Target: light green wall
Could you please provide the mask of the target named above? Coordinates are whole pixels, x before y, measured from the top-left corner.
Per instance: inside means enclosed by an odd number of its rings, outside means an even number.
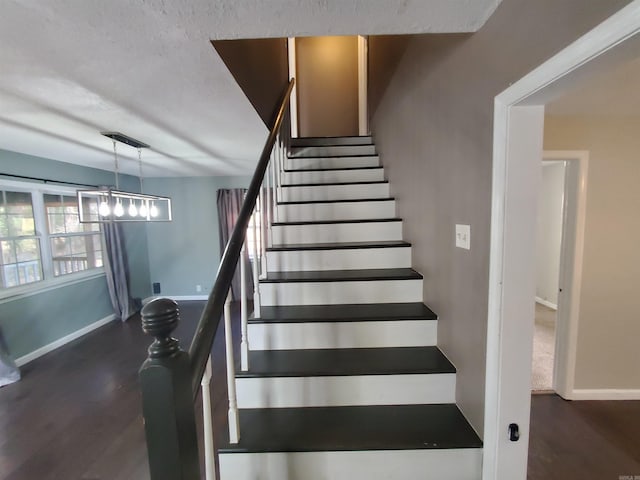
[[[252,178],[246,176],[233,177],[203,177],[157,178],[145,179],[145,189],[156,194],[172,197],[173,221],[169,223],[148,224],[148,239],[149,265],[151,282],[161,282],[161,295],[181,296],[186,295],[203,295],[208,293],[213,284],[220,260],[218,221],[216,198],[218,189],[235,188],[247,188]],[[202,285],[202,292],[196,292],[197,284]]]
[[[0,303],[0,326],[6,338],[11,355],[18,358],[74,332],[113,313],[109,299],[105,277],[101,276],[43,292]],[[28,176],[96,185],[110,185],[114,183],[113,172],[79,166],[53,160],[0,150],[0,173]],[[138,224],[126,224],[124,228],[125,240],[128,252],[131,275],[131,292],[134,297],[144,298],[150,294],[150,288],[146,225]],[[137,177],[123,175],[120,179],[122,189],[137,190],[139,185]],[[0,179],[17,180],[13,178],[0,176]]]

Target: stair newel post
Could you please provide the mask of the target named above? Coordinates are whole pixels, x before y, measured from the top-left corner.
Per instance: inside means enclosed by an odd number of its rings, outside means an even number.
[[[229,440],[231,444],[237,444],[240,438],[239,423],[239,414],[237,404],[237,399],[235,377],[235,367],[233,347],[233,340],[231,320],[231,288],[228,293],[224,307],[225,342],[226,354],[227,381],[229,407],[228,410]]]
[[[246,257],[247,253],[246,246],[246,235],[241,252],[240,259],[241,287],[241,299],[240,297],[241,305],[241,370],[246,371],[249,367],[249,359],[248,324],[246,281]]]
[[[260,318],[261,303],[259,282],[258,259],[258,240],[256,215],[257,209],[256,207],[251,219],[253,240],[252,246],[253,266],[252,270],[253,278],[253,296],[254,318]]]
[[[148,350],[148,358],[143,364],[139,373],[142,395],[142,405],[151,478],[155,480],[193,480],[200,479],[200,473],[195,412],[191,387],[192,375],[188,353],[182,350],[178,340],[170,336],[179,323],[179,312],[177,302],[162,297],[149,302],[142,310],[142,330],[155,338]]]
[[[212,408],[210,390],[210,383],[212,375],[211,362],[211,356],[209,356],[201,383],[203,410],[204,442],[205,454],[205,480],[216,480],[213,422]]]

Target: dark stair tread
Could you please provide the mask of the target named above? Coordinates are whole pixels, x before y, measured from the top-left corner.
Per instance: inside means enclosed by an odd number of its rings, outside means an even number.
[[[307,152],[303,152],[295,153],[295,151],[293,155],[288,155],[287,159],[291,160],[302,159],[319,159],[342,158],[349,158],[372,157],[379,157],[379,153],[351,154],[332,154],[326,155],[310,154]],[[372,146],[372,144],[363,144],[359,145],[328,145],[305,147],[299,147],[302,148],[313,148],[336,147],[353,147]]]
[[[296,201],[279,201],[277,205],[287,205],[310,204],[318,204],[341,203],[349,203],[372,202],[378,202],[395,201],[395,197],[379,197],[377,198],[366,198],[348,199],[326,200],[318,200]]]
[[[319,220],[301,221],[279,222],[273,222],[271,226],[303,225],[324,224],[334,224],[357,223],[367,223],[390,222],[395,222],[402,221],[402,219],[397,217],[391,218],[362,219],[338,220]]]
[[[320,168],[316,168],[294,169],[286,169],[282,170],[286,173],[305,172],[319,172],[342,171],[365,170],[381,169],[385,168],[381,166],[358,166],[356,167],[342,167]]]
[[[430,405],[398,405],[255,409],[240,409],[241,443],[230,445],[228,441],[228,430],[224,428],[220,440],[219,453],[280,452],[342,451],[482,448],[482,442],[455,404],[434,404]]]
[[[295,187],[308,187],[325,186],[348,185],[359,185],[378,184],[382,184],[389,183],[388,180],[373,180],[371,181],[356,181],[342,182],[320,183],[313,183],[291,184],[282,184],[280,188]]]
[[[437,320],[437,315],[423,303],[412,302],[410,303],[353,304],[320,305],[270,306],[261,306],[261,318],[253,318],[248,321],[251,323],[289,323],[338,321],[342,322],[363,321],[423,320]]]
[[[237,378],[331,376],[375,375],[426,374],[441,374],[456,373],[456,369],[438,348],[434,346],[420,347],[363,348],[341,349],[314,349],[253,351],[249,353],[249,370],[236,372]]]
[[[320,282],[343,281],[363,281],[386,280],[405,280],[422,279],[423,276],[411,268],[392,268],[388,269],[369,269],[347,270],[294,271],[276,272],[268,272],[266,279],[259,281],[263,283],[298,282]]]
[[[310,250],[331,250],[354,249],[388,248],[407,247],[411,247],[410,242],[400,241],[371,241],[369,242],[346,242],[326,243],[304,244],[276,244],[271,247],[266,248],[267,251],[287,251]]]

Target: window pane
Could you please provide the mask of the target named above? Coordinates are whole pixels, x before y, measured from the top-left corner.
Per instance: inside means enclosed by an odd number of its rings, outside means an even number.
[[[6,209],[7,213],[14,214],[20,214],[26,216],[33,216],[33,211],[31,197],[31,193],[19,192],[6,192]]]
[[[48,216],[48,230],[50,234],[65,233],[65,218],[63,214],[59,214],[49,213]]]
[[[86,254],[86,251],[92,251],[91,236],[75,236],[71,238],[71,253],[75,255],[80,254]],[[89,246],[89,248],[86,247]]]
[[[2,254],[2,264],[9,264],[17,262],[15,252],[14,241],[10,240],[1,242]]]
[[[41,271],[40,270],[40,265],[38,261],[34,261],[30,262],[18,263],[17,266],[19,284],[23,284],[32,283],[38,281],[42,279]]]
[[[9,235],[9,228],[7,216],[3,213],[5,212],[0,212],[0,237],[8,237]]]
[[[52,254],[54,261],[63,257],[67,257],[71,255],[71,248],[70,239],[67,237],[51,237],[51,246]]]
[[[32,216],[17,215],[10,214],[6,216],[8,221],[9,231],[9,236],[15,237],[22,236],[30,236],[35,234],[35,227],[34,220]]]
[[[7,288],[17,286],[19,285],[18,281],[18,277],[17,266],[14,264],[2,266],[3,272],[4,283],[3,287]]]
[[[34,261],[38,261],[40,257],[39,251],[39,247],[37,239],[25,239],[21,240],[14,240],[15,245],[17,261],[19,262]]]

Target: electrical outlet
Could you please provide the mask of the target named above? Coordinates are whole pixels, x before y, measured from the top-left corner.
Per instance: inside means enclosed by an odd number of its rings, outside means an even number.
[[[196,292],[202,292],[202,286],[198,284],[197,286],[196,284]]]
[[[159,282],[154,282],[152,286],[153,295],[154,294],[160,294],[161,292],[161,286]]]
[[[470,250],[470,225],[464,225],[456,224],[455,239],[455,243],[456,247],[464,249]]]

